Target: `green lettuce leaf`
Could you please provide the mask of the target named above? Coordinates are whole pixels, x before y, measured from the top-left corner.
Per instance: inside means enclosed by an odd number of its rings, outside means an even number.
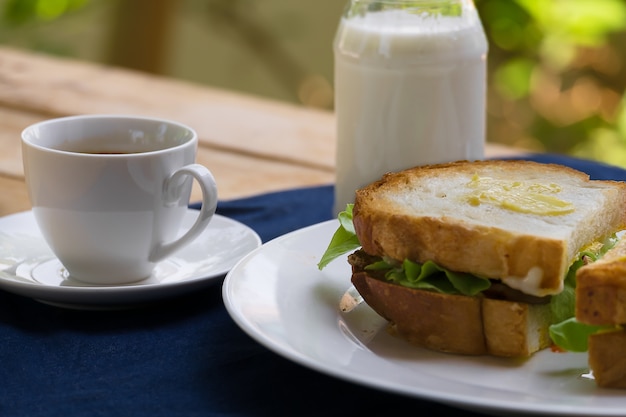
[[[554,324],[568,319],[575,316],[575,299],[576,273],[579,268],[583,266],[585,262],[583,258],[588,257],[593,263],[600,258],[610,249],[615,246],[618,240],[617,235],[612,235],[607,239],[595,250],[585,250],[578,255],[577,259],[570,267],[564,281],[564,290],[560,293],[552,296],[550,305]]]
[[[389,263],[383,260],[370,265],[365,268],[367,270],[388,270],[385,276],[387,280],[411,288],[431,290],[448,294],[461,294],[471,296],[476,295],[490,287],[490,280],[470,274],[453,272],[441,267],[432,261],[426,261],[423,265],[409,260],[405,260],[400,264],[395,264]]]
[[[352,214],[353,204],[348,204],[345,211],[339,213],[338,218],[340,225],[334,234],[327,248],[317,266],[321,270],[325,267],[332,261],[340,256],[357,249],[361,246],[359,241],[355,233],[354,226],[352,220]]]
[[[575,315],[575,286],[576,282],[575,277],[576,272],[583,264],[582,258],[579,258],[570,268],[564,282],[564,287],[562,292],[551,297],[550,302],[550,307],[552,315],[552,322],[557,323],[569,319]]]
[[[587,350],[587,342],[588,336],[600,330],[613,327],[611,326],[593,326],[580,323],[575,319],[575,301],[576,273],[579,268],[583,266],[585,262],[583,258],[588,257],[593,263],[601,258],[605,253],[616,245],[619,239],[617,235],[613,234],[603,242],[599,247],[594,250],[586,250],[580,253],[577,259],[569,269],[564,282],[564,288],[562,292],[551,297],[550,308],[551,308],[553,325],[550,328],[550,335],[552,340],[556,345],[565,350],[577,352],[583,352]]]
[[[578,322],[574,317],[568,319],[556,324],[553,324],[549,329],[550,336],[553,342],[562,349],[573,352],[584,352],[588,350],[588,340],[589,336],[599,331],[613,328],[615,326],[601,326],[589,325]]]

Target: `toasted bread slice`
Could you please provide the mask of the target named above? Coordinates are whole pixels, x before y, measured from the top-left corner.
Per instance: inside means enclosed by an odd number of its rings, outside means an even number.
[[[588,361],[595,381],[598,386],[608,388],[617,388],[626,389],[626,356],[624,353],[626,349],[626,333],[622,330],[602,332],[591,335],[588,342]]]
[[[352,277],[352,283],[370,307],[389,322],[388,329],[390,333],[415,345],[442,352],[469,355],[489,355],[505,357],[526,357],[541,349],[551,346],[548,331],[550,320],[550,304],[529,304],[521,302],[448,294],[409,288],[377,279],[364,272],[357,272]]]
[[[597,261],[582,267],[577,271],[576,304],[576,317],[579,322],[594,325],[613,325],[626,324],[626,238],[622,238],[616,245]]]
[[[448,269],[500,280],[511,287],[536,296],[555,294],[562,290],[564,275],[582,247],[596,240],[601,239],[626,226],[626,185],[620,182],[608,181],[591,181],[586,174],[564,166],[523,161],[492,161],[460,162],[419,167],[385,175],[382,179],[357,191],[353,213],[354,226],[363,249],[370,254],[400,260],[409,259],[416,262],[431,260]]]

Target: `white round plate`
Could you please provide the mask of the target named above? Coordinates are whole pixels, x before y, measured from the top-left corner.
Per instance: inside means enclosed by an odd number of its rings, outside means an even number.
[[[181,294],[211,283],[222,278],[240,259],[261,245],[261,239],[252,229],[234,220],[218,215],[214,216],[206,230],[192,243],[158,264],[150,278],[132,284],[109,286],[99,286],[82,283],[68,277],[61,263],[56,259],[43,239],[30,210],[0,218],[0,289],[36,299],[45,303],[79,309],[96,309],[123,308]],[[189,209],[185,216],[180,230],[185,230],[193,224],[199,212]]]
[[[386,322],[361,301],[350,283],[350,269],[345,257],[339,258],[320,272],[316,265],[339,224],[335,219],[299,230],[270,241],[242,259],[227,275],[223,284],[223,296],[226,308],[236,323],[255,340],[284,357],[315,370],[346,380],[387,391],[431,400],[462,408],[493,414],[581,416],[585,415],[608,416],[626,415],[626,391],[597,388],[588,373],[586,354],[577,353],[559,353],[546,349],[525,360],[488,357],[474,357],[445,354],[418,348],[391,336],[385,330]]]

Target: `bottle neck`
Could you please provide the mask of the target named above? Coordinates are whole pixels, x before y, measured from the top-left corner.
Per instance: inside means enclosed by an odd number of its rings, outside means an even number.
[[[420,15],[424,17],[460,17],[467,13],[475,7],[472,0],[351,0],[348,4],[344,13],[344,17],[362,16],[369,13],[392,10],[401,10],[405,12]]]

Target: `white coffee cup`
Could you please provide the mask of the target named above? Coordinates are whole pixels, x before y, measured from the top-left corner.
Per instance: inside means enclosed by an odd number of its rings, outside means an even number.
[[[209,224],[217,205],[217,187],[211,172],[205,167],[195,163],[198,138],[195,130],[177,122],[153,118],[116,115],[84,115],[47,120],[27,127],[22,133],[22,150],[25,175],[34,216],[45,240],[71,277],[87,283],[113,285],[135,282],[149,277],[157,263],[194,240]],[[194,178],[202,192],[202,206],[194,225],[185,233],[180,232],[181,222],[187,210]]]

